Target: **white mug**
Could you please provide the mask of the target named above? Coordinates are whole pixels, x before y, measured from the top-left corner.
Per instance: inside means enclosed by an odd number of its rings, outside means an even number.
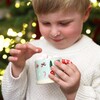
[[[51,58],[46,58],[38,60],[35,61],[36,77],[37,77],[37,84],[44,84],[49,83],[53,83],[55,82],[48,77],[48,76],[50,73],[55,75],[55,73],[51,70],[51,66],[53,66],[55,61],[57,61],[55,60],[59,61],[62,59],[59,57],[53,57]]]

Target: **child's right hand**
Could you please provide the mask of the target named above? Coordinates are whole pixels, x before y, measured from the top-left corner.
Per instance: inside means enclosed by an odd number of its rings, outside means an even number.
[[[60,86],[61,89],[65,96],[66,96],[67,100],[75,100],[75,97],[78,90],[80,84],[81,74],[79,70],[76,65],[71,62],[72,61],[67,60],[66,61],[62,61],[62,62],[57,61],[55,62],[55,66],[53,66],[52,65],[51,70],[56,74],[58,75],[54,75],[50,73],[49,77]]]
[[[12,73],[14,77],[18,77],[21,72],[23,69],[25,65],[26,60],[30,58],[33,54],[38,53],[39,53],[43,50],[41,48],[33,46],[32,44],[27,43],[25,44],[17,44],[15,47],[15,49],[11,49],[10,51],[10,55],[11,55],[8,59],[9,61],[13,63],[12,68]]]

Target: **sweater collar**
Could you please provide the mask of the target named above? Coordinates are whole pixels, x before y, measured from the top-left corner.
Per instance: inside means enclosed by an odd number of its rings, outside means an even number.
[[[56,51],[61,51],[65,52],[63,51],[67,52],[65,51],[70,52],[74,52],[72,51],[76,52],[74,51],[79,50],[86,48],[89,44],[90,46],[90,44],[92,40],[91,38],[85,35],[82,35],[82,38],[76,42],[76,43],[69,47],[64,49],[58,49],[51,45],[47,40],[43,39],[43,45],[44,43],[47,47],[46,46],[46,50],[50,50],[50,48],[52,52],[52,50],[58,52]]]

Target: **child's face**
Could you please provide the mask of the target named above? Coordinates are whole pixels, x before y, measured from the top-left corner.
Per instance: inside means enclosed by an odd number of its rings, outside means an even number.
[[[58,11],[58,12],[46,14],[44,14],[37,16],[38,18],[41,35],[45,37],[44,38],[48,41],[54,46],[59,49],[63,49],[68,47],[74,44],[81,36],[82,29],[83,25],[83,16],[82,18],[81,14],[75,12],[71,12],[67,13],[66,12]]]

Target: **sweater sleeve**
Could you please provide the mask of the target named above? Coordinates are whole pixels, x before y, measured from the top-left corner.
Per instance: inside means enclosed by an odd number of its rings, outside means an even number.
[[[4,100],[25,100],[25,95],[27,87],[27,66],[25,66],[24,70],[20,73],[19,77],[15,78],[12,76],[11,68],[11,64],[10,62],[5,71],[4,77],[3,75],[2,86],[2,93]]]
[[[98,68],[95,67],[95,72],[94,72],[91,86],[80,85],[80,86],[77,93],[75,100],[100,100],[100,64]]]

